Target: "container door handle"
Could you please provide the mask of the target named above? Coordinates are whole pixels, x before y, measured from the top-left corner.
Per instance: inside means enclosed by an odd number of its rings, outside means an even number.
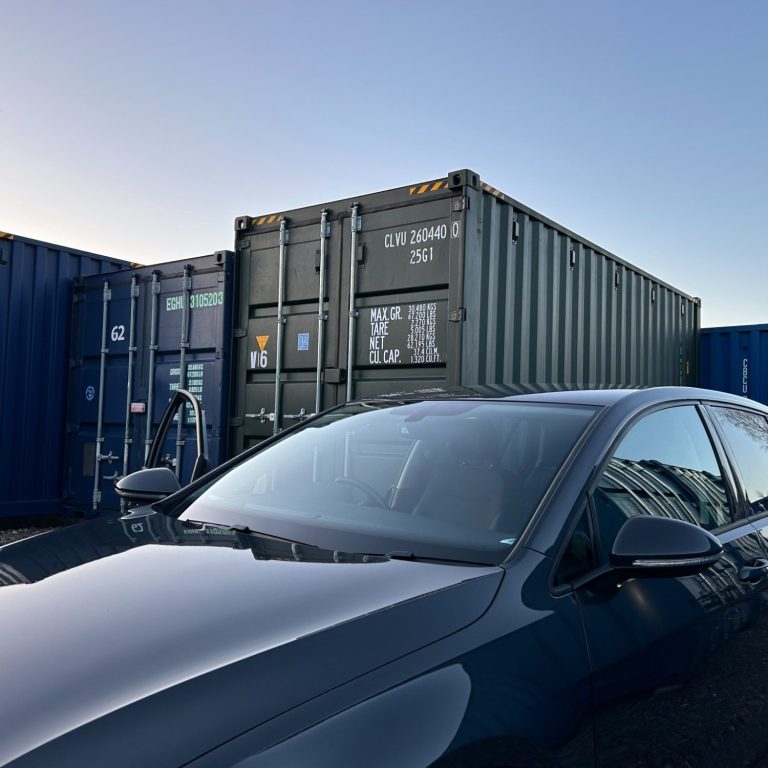
[[[302,407],[298,414],[283,414],[283,420],[296,420],[301,421],[305,420],[315,414],[308,414],[305,408]]]

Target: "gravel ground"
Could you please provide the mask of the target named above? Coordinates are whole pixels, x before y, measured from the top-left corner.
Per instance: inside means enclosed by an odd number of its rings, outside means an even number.
[[[51,527],[38,528],[34,527],[29,527],[25,528],[12,529],[4,530],[0,530],[0,546],[31,536],[51,530]]]

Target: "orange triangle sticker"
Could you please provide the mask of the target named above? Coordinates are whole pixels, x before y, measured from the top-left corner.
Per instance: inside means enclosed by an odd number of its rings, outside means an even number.
[[[269,337],[268,335],[263,335],[261,336],[257,336],[256,339],[259,346],[259,350],[263,352],[268,341]]]

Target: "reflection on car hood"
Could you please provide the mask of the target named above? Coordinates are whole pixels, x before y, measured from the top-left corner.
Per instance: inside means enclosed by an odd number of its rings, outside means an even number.
[[[194,530],[160,514],[144,518],[97,520],[0,548],[0,614],[4,617],[0,677],[7,695],[0,697],[0,764],[103,716],[153,701],[184,687],[183,703],[192,718],[210,716],[216,707],[231,708],[227,728],[245,730],[321,692],[460,629],[478,618],[489,604],[501,578],[501,568],[411,562],[347,555],[223,530]],[[200,734],[189,734],[189,749],[208,748],[219,738],[211,725],[203,741]],[[324,664],[322,653],[345,654],[339,643],[354,642],[342,663]],[[254,689],[253,680],[265,681],[270,674],[287,683],[270,690]],[[214,680],[237,669],[223,697]],[[237,686],[245,683],[250,700],[246,708],[238,698]],[[299,672],[306,676],[298,687],[288,679]],[[192,689],[203,684],[213,686],[204,696]],[[163,717],[148,717],[157,728]],[[222,730],[221,740],[232,735]]]

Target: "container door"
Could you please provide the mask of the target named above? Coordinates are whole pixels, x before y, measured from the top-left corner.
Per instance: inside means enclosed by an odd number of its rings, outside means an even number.
[[[137,426],[152,437],[173,394],[180,387],[189,391],[200,401],[205,419],[210,467],[215,467],[225,459],[225,441],[222,437],[222,420],[226,411],[227,376],[225,372],[226,352],[224,348],[227,294],[226,273],[222,270],[188,269],[187,274],[162,280],[159,301],[156,360],[153,371],[147,355],[143,379],[147,399],[152,390],[152,423],[147,431],[146,416],[141,418]],[[184,409],[181,426],[176,416],[176,427],[169,430],[163,452],[167,465],[175,471],[182,486],[189,482],[196,455],[194,432],[195,415],[187,405]],[[142,465],[144,457],[137,457],[137,468]]]
[[[236,356],[239,361],[235,391],[234,451],[238,453],[318,410],[322,410],[336,404],[336,387],[340,376],[337,343],[339,328],[339,222],[332,220],[328,212],[320,212],[316,220],[294,226],[286,219],[282,219],[278,228],[252,234],[240,246],[244,251],[240,258],[240,314]]]
[[[215,467],[227,458],[226,424],[231,316],[232,253],[220,252],[193,260],[187,265],[160,265],[109,278],[88,281],[78,296],[74,335],[77,340],[70,397],[67,468],[65,495],[67,505],[84,514],[120,509],[120,501],[113,489],[113,479],[143,467],[148,444],[174,391],[180,386],[191,391],[201,402],[207,425],[209,466]],[[181,425],[171,430],[163,451],[168,466],[175,470],[182,485],[189,481],[196,453],[193,412],[186,408]]]
[[[395,199],[370,196],[365,203],[343,202],[326,209],[306,209],[291,215],[239,219],[236,225],[243,231],[238,240],[240,279],[236,358],[239,362],[234,387],[232,452],[237,454],[315,412],[355,398],[458,384],[460,366],[461,296],[464,232],[464,198],[456,191],[447,193],[445,180],[415,186]]]
[[[441,198],[404,207],[369,211],[354,205],[342,222],[342,306],[338,356],[347,372],[345,387],[337,392],[336,401],[440,387],[456,382],[458,359],[449,351],[455,348],[461,318],[448,307],[452,289],[460,283],[461,251],[463,228],[461,198]]]
[[[143,306],[138,278],[122,274],[89,280],[84,288],[78,289],[74,332],[75,346],[70,391],[67,470],[65,481],[65,502],[86,513],[95,511],[110,500],[119,508],[111,483],[123,473],[123,467],[130,454],[130,442],[126,443],[125,422],[127,393],[136,390],[139,380],[138,359],[135,353]]]

